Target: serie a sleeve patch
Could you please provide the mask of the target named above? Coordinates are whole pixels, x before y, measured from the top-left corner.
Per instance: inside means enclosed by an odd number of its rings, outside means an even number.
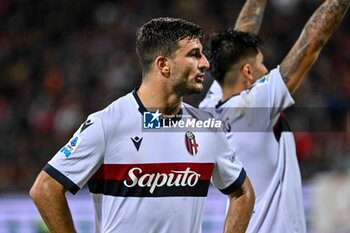
[[[76,149],[79,145],[81,141],[81,138],[78,136],[73,136],[66,145],[61,148],[59,152],[60,153],[64,155],[65,157],[69,157]]]

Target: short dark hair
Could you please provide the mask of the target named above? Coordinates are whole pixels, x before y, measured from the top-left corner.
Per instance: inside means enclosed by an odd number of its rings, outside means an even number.
[[[207,57],[210,64],[210,67],[208,71],[212,77],[220,83],[223,83],[224,76],[231,66],[235,64],[239,61],[244,58],[252,57],[257,55],[262,46],[263,42],[258,36],[244,32],[238,31],[230,28],[223,31],[217,33],[213,33],[209,38],[208,42],[204,51]]]
[[[203,37],[203,32],[200,26],[182,19],[165,17],[163,18],[159,18],[153,19],[146,23],[137,31],[136,38],[136,51],[142,66],[143,73],[148,72],[150,68],[152,63],[157,56],[161,55],[168,56],[172,56],[174,52],[178,49],[178,42],[183,39],[187,38],[192,39],[197,38],[201,40]]]

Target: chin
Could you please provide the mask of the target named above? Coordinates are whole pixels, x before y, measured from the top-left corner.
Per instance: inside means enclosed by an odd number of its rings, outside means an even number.
[[[189,91],[187,95],[200,94],[202,92],[203,88],[203,87],[202,85],[199,89],[199,87],[195,88],[193,88]]]
[[[179,96],[187,96],[195,94],[197,94],[201,93],[203,89],[203,85],[192,85],[194,86],[189,86],[183,87],[185,86],[179,87],[177,89],[177,91],[176,91]]]

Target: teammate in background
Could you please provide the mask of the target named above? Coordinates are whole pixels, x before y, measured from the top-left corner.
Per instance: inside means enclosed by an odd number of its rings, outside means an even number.
[[[211,107],[218,118],[224,121],[229,141],[239,148],[236,152],[244,165],[250,178],[255,191],[256,201],[253,213],[248,227],[247,232],[275,233],[288,232],[306,232],[305,219],[303,205],[301,178],[297,159],[294,139],[282,111],[294,103],[292,96],[318,57],[323,47],[342,20],[349,6],[350,0],[325,0],[313,14],[304,27],[300,36],[290,51],[278,67],[268,72],[265,66],[261,47],[262,42],[258,37],[251,34],[230,29],[211,35],[208,45],[208,59],[211,65],[209,72],[221,86],[222,92],[220,100],[216,97],[205,100],[199,107]]]
[[[235,30],[250,33],[256,35],[258,34],[260,29],[265,10],[267,0],[247,0],[239,14],[234,27]],[[205,107],[208,103],[215,102],[219,101],[222,97],[222,91],[220,85],[215,79],[206,95],[205,99],[201,102],[199,107]]]
[[[143,25],[137,33],[136,49],[142,66],[142,84],[139,88],[112,103],[103,110],[90,115],[64,147],[53,157],[39,174],[30,191],[31,196],[51,232],[76,232],[65,195],[66,190],[75,193],[87,183],[93,196],[95,215],[95,232],[104,232],[191,233],[200,232],[204,205],[211,179],[218,189],[229,197],[229,206],[225,224],[225,232],[245,232],[250,218],[255,200],[254,192],[242,165],[229,144],[224,133],[218,130],[193,132],[189,131],[168,132],[161,129],[145,133],[141,124],[145,113],[161,108],[163,114],[181,116],[173,120],[180,120],[184,114],[193,118],[209,115],[182,102],[183,96],[203,90],[204,71],[210,66],[202,51],[201,39],[203,33],[199,26],[181,19],[157,18]],[[196,149],[192,151],[186,145],[184,138]],[[158,111],[152,114],[155,119],[159,117]]]

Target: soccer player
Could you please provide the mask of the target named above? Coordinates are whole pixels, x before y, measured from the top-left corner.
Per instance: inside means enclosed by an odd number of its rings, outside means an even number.
[[[265,10],[267,0],[247,0],[241,10],[236,21],[234,29],[240,31],[250,33],[256,35],[258,34],[260,29]],[[200,104],[200,107],[204,107],[211,103],[212,101],[216,102],[220,100],[222,96],[222,91],[220,86],[215,79],[205,97]]]
[[[236,151],[243,164],[250,178],[256,194],[256,201],[254,209],[247,231],[251,233],[259,232],[264,233],[298,232],[302,233],[306,232],[306,228],[303,204],[301,179],[297,159],[294,139],[286,121],[283,111],[294,103],[292,96],[318,57],[323,47],[342,20],[349,6],[350,0],[325,0],[313,14],[304,27],[297,41],[278,67],[268,72],[263,62],[264,60],[261,50],[262,41],[258,37],[251,34],[230,29],[211,35],[208,45],[208,59],[211,65],[209,72],[216,80],[220,87],[215,89],[223,94],[208,95],[206,100],[200,104],[200,108],[211,107],[213,111],[224,123],[230,143],[239,147]]]
[[[234,148],[230,147],[224,132],[218,129],[200,130],[189,127],[184,130],[168,131],[157,123],[163,115],[174,116],[171,121],[210,119],[211,114],[194,108],[182,102],[183,96],[203,90],[204,71],[210,66],[203,53],[201,41],[203,34],[199,26],[181,19],[165,18],[156,18],[141,26],[137,33],[136,48],[142,67],[142,82],[141,86],[125,96],[118,99],[104,109],[89,116],[64,147],[60,149],[39,174],[31,189],[30,194],[40,213],[51,232],[75,232],[74,226],[65,195],[67,190],[74,194],[87,183],[93,198],[95,214],[95,232],[197,233],[201,231],[201,226],[204,204],[211,179],[218,189],[229,197],[229,206],[225,224],[225,232],[245,232],[250,218],[255,200],[254,192],[240,161],[235,154]],[[148,123],[160,126],[149,131],[143,128],[144,116],[152,116]]]

